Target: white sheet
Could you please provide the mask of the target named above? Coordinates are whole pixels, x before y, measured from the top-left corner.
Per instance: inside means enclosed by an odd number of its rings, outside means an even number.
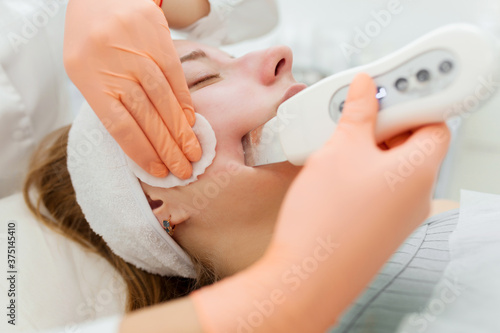
[[[19,332],[29,330],[41,330],[61,326],[65,326],[65,332],[77,332],[77,323],[123,313],[125,306],[126,289],[123,280],[105,260],[96,254],[87,252],[79,245],[65,237],[50,230],[35,219],[28,210],[21,195],[17,194],[0,200],[0,252],[2,256],[0,263],[0,271],[3,272],[0,281],[0,291],[2,306],[0,325],[0,332]],[[8,282],[4,275],[6,271],[7,225],[10,220],[15,220],[17,225],[16,258],[17,273],[16,300],[16,326],[8,325],[5,306],[7,298]]]
[[[460,216],[457,228],[450,237],[451,260],[425,309],[419,313],[415,313],[407,316],[400,326],[398,333],[444,333],[448,332],[461,333],[500,332],[500,321],[497,317],[500,313],[500,195],[489,194],[467,191],[461,191],[461,200]]]

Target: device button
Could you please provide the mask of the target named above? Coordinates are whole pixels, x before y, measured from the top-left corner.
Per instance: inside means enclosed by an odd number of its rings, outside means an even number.
[[[409,88],[409,84],[408,80],[404,78],[401,78],[396,81],[395,86],[397,90],[402,92],[407,90]]]
[[[450,72],[453,68],[453,63],[450,61],[445,61],[441,63],[439,67],[440,72],[446,74]]]
[[[421,70],[417,73],[417,77],[418,81],[423,82],[429,81],[431,76],[429,72],[430,71],[423,69],[425,70]]]

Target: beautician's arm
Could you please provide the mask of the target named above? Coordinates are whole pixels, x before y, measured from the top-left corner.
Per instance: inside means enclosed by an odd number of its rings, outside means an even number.
[[[362,291],[385,262],[410,233],[424,220],[429,213],[432,189],[441,163],[446,153],[450,137],[448,129],[444,123],[419,128],[400,146],[385,151],[376,145],[374,132],[378,108],[375,83],[367,75],[363,74],[356,77],[351,86],[342,118],[331,140],[309,159],[286,195],[271,243],[264,257],[248,269],[213,285],[194,292],[188,298],[143,310],[127,315],[122,322],[120,333],[145,332],[208,332],[213,333],[247,331],[271,333],[282,332],[323,332],[336,322],[340,315]],[[389,186],[387,172],[397,172],[401,160],[418,150],[420,141],[433,140],[436,148],[411,175],[406,175],[397,186]]]
[[[150,333],[184,333],[194,333],[203,332],[203,330],[197,316],[196,310],[190,297],[184,297],[184,298],[161,305],[154,306],[143,310],[140,310],[126,316],[122,322],[119,333],[135,333],[139,332]]]

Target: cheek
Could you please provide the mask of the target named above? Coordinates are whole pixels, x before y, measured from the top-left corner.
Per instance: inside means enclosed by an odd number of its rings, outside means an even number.
[[[218,140],[241,140],[241,137],[254,128],[259,126],[273,116],[272,101],[269,97],[269,91],[260,87],[248,85],[244,86],[237,86],[228,82],[222,82],[201,89],[192,94],[195,110],[207,118],[216,133]]]

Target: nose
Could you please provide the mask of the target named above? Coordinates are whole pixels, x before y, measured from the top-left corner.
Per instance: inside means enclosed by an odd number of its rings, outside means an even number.
[[[293,55],[291,49],[286,46],[276,46],[264,50],[252,52],[239,59],[244,63],[246,69],[263,85],[271,85],[284,75],[291,74],[291,71],[293,59]]]

